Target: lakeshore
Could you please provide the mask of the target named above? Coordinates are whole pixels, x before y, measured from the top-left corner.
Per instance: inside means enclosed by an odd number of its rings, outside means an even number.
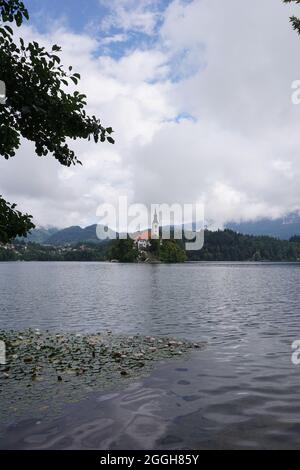
[[[282,240],[268,236],[258,236],[244,235],[227,229],[223,231],[219,230],[214,232],[205,229],[204,238],[204,247],[199,250],[185,250],[184,240],[145,240],[136,242],[131,239],[123,239],[99,241],[96,237],[96,231],[94,234],[95,240],[91,241],[82,239],[81,243],[76,241],[72,237],[51,239],[53,244],[40,244],[23,239],[5,246],[0,245],[0,261],[63,261],[68,262],[72,261],[91,262],[109,261],[125,263],[139,263],[152,264],[159,263],[168,264],[183,263],[187,261],[228,262],[243,262],[247,261],[262,262],[272,261],[295,262],[300,261],[300,240],[299,236],[292,237],[288,240]]]

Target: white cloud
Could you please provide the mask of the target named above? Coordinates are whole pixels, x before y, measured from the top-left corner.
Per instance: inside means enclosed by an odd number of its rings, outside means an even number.
[[[112,43],[124,42],[127,38],[128,37],[124,34],[116,34],[112,36],[108,36],[100,40],[100,44],[107,45],[114,44]]]
[[[33,212],[39,224],[84,225],[96,221],[96,207],[102,202],[115,201],[118,195],[128,194],[133,202],[186,202],[205,201],[207,217],[220,225],[230,219],[236,220],[269,216],[274,217],[300,208],[300,194],[298,181],[300,170],[300,106],[291,105],[291,83],[300,77],[300,40],[289,24],[290,7],[271,0],[253,0],[247,7],[239,0],[195,0],[190,2],[174,0],[165,11],[158,9],[159,2],[147,1],[137,3],[130,0],[117,0],[112,6],[103,26],[108,33],[113,28],[120,28],[121,36],[109,35],[107,42],[122,41],[127,34],[137,31],[152,35],[162,21],[156,41],[132,46],[118,59],[100,54],[102,41],[86,34],[74,34],[59,24],[46,34],[38,34],[33,28],[23,28],[23,35],[49,45],[55,43],[62,45],[65,66],[71,65],[82,74],[80,89],[88,94],[89,112],[100,116],[105,125],[112,125],[116,132],[116,146],[80,142],[72,143],[85,166],[68,169],[61,167],[50,156],[41,160],[33,156],[32,144],[24,144],[18,155],[11,162],[0,161],[0,193],[13,201],[20,201],[22,208]],[[176,117],[182,113],[190,114],[195,120],[182,118],[176,123]]]
[[[117,28],[125,32],[141,32],[149,35],[153,34],[158,21],[161,16],[161,12],[158,7],[159,6],[159,2],[155,0],[140,0],[137,2],[134,0],[100,0],[100,4],[107,7],[111,13],[105,17],[102,23],[102,27],[105,31],[109,31],[112,28]]]
[[[196,117],[199,122],[184,121],[179,125],[162,125],[147,147],[136,149],[140,164],[139,169],[144,177],[136,181],[136,191],[140,198],[143,191],[149,200],[156,198],[194,200],[201,195],[205,201],[207,216],[221,224],[230,219],[242,219],[266,216],[273,217],[300,208],[300,194],[297,183],[299,168],[298,152],[300,141],[300,108],[291,104],[291,83],[300,75],[300,64],[299,58],[300,43],[298,36],[292,30],[288,19],[291,9],[284,5],[267,0],[253,1],[246,9],[244,4],[236,0],[228,0],[225,5],[217,0],[198,0],[188,3],[175,0],[169,7],[161,31],[162,40],[170,56],[183,49],[199,55],[196,61],[199,70],[186,80],[181,80],[171,88],[174,105]]]

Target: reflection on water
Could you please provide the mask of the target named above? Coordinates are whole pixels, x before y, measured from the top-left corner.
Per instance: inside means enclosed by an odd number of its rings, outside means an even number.
[[[299,447],[298,438],[300,427],[300,368],[291,364],[291,343],[300,337],[299,323],[300,303],[299,282],[300,264],[263,264],[231,263],[192,264],[169,266],[127,265],[87,263],[24,263],[10,264],[2,263],[0,267],[0,314],[1,328],[25,328],[30,326],[42,329],[88,331],[108,329],[118,332],[164,335],[171,334],[197,340],[208,339],[209,345],[206,350],[195,353],[189,360],[167,364],[158,369],[148,378],[131,385],[125,390],[107,395],[95,394],[80,404],[67,406],[63,415],[49,424],[30,420],[20,423],[9,429],[1,446],[45,448],[214,448]]]

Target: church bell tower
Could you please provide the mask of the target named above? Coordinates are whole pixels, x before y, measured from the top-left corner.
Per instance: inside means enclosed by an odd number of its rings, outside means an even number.
[[[155,208],[154,219],[153,217],[152,228],[151,235],[152,239],[159,239],[159,223],[157,215],[157,212]]]

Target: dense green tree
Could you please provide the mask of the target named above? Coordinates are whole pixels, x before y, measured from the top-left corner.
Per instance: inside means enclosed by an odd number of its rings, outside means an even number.
[[[187,257],[185,252],[180,245],[176,240],[163,240],[162,244],[160,248],[160,252],[159,257],[161,262],[166,263],[181,263],[185,261],[186,261]]]
[[[205,242],[202,250],[192,251],[187,251],[187,256],[190,261],[296,261],[300,260],[300,241],[297,237],[293,237],[290,241],[281,240],[266,236],[255,236],[239,234],[228,229],[223,231],[220,230],[215,232],[205,231]]]
[[[104,242],[100,244],[81,244],[69,247],[42,245],[35,243],[26,243],[23,241],[19,241],[12,246],[8,245],[4,247],[0,247],[0,261],[14,261],[18,260],[27,261],[104,261],[108,260],[108,252],[110,248],[110,242]]]
[[[160,240],[158,239],[154,239],[150,241],[150,243],[149,252],[153,254],[155,256],[159,257],[160,249]]]
[[[127,239],[119,239],[114,242],[112,247],[109,253],[109,259],[113,260],[117,260],[121,262],[127,262],[131,263],[136,261],[138,256],[138,251],[132,239],[128,237]]]
[[[34,41],[26,45],[22,38],[17,40],[12,26],[16,29],[29,19],[29,14],[23,2],[19,0],[0,0],[0,80],[6,84],[6,100],[4,104],[0,104],[0,154],[6,159],[14,157],[21,143],[21,137],[34,142],[36,154],[41,157],[50,154],[56,158],[60,164],[67,166],[81,164],[74,152],[69,146],[67,139],[75,139],[80,138],[90,140],[113,143],[112,128],[105,128],[97,117],[87,115],[85,110],[86,96],[77,91],[70,93],[66,92],[68,85],[73,84],[77,85],[80,78],[79,73],[73,73],[71,65],[67,72],[61,64],[61,60],[59,56],[61,49],[58,45],[53,45],[52,50],[48,51]],[[10,214],[9,221],[7,215],[14,207],[1,198],[0,227],[1,225],[0,241],[5,243],[18,235],[25,235],[33,226],[30,217],[17,211]],[[7,221],[11,224],[6,226]]]

